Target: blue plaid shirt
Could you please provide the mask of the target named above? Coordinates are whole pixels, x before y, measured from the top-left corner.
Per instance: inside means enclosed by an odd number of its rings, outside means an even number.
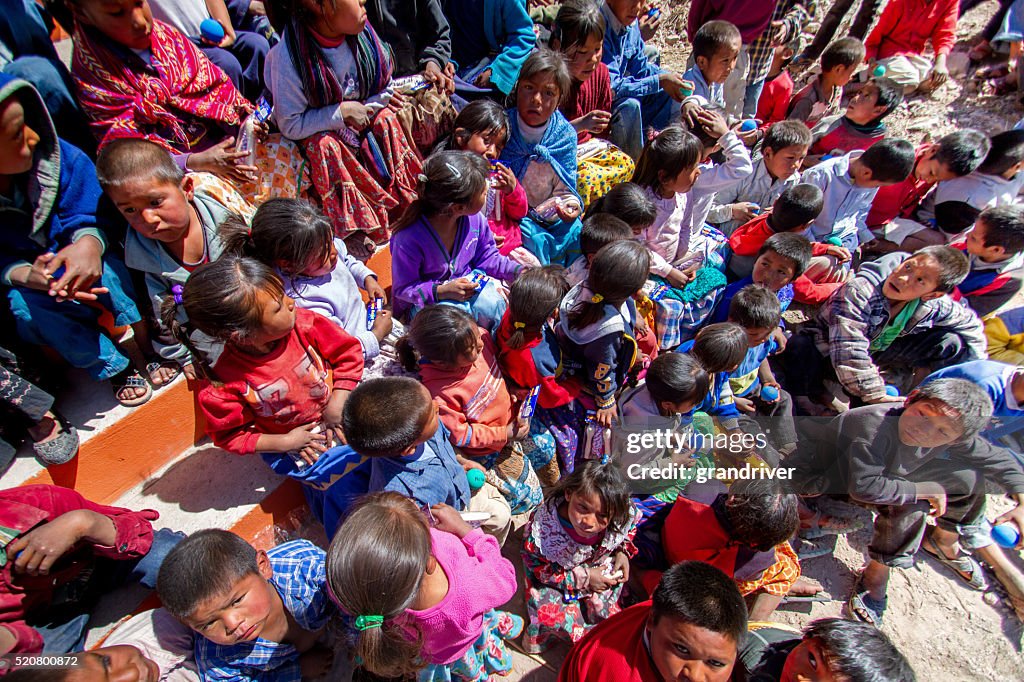
[[[327,594],[324,550],[304,539],[284,543],[267,551],[273,571],[270,581],[281,597],[285,608],[301,627],[309,631],[316,631],[324,626],[335,609]],[[262,638],[233,645],[218,645],[198,635],[195,639],[196,660],[202,680],[212,682],[247,682],[253,680],[264,682],[301,682],[298,650],[290,644],[271,641]]]

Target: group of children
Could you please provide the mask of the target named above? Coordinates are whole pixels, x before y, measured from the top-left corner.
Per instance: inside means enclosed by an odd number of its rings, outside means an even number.
[[[531,20],[519,1],[362,4],[359,0],[272,0],[259,30],[269,50],[235,59],[264,60],[265,99],[240,62],[233,78],[203,55],[215,48],[153,18],[148,2],[65,1],[75,30],[72,75],[99,149],[96,161],[59,137],[44,100],[30,83],[0,73],[0,209],[9,220],[0,240],[4,283],[19,337],[112,384],[119,402],[135,407],[182,374],[196,381],[199,407],[214,445],[240,455],[259,454],[275,472],[297,479],[331,543],[327,550],[299,540],[260,552],[228,531],[152,532],[153,513],[99,507],[59,489],[29,486],[5,491],[0,595],[11,607],[0,620],[0,652],[79,651],[89,607],[113,576],[155,585],[166,610],[136,618],[82,662],[220,679],[301,679],[352,665],[381,677],[477,680],[512,670],[508,641],[537,654],[559,639],[575,644],[560,674],[566,680],[728,679],[736,667],[759,679],[790,679],[814,659],[840,680],[871,669],[894,681],[914,679],[902,656],[880,632],[890,568],[910,566],[921,548],[975,589],[985,585],[972,551],[990,565],[1024,614],[1024,579],[990,539],[985,512],[986,481],[1024,501],[1024,467],[996,438],[1014,432],[1024,396],[1022,309],[1000,312],[1024,282],[1024,132],[962,130],[918,146],[889,135],[883,120],[909,93],[942,83],[950,44],[949,5],[891,0],[870,39],[842,38],[824,48],[816,78],[795,95],[785,67],[806,14],[787,1],[761,18],[695,1],[691,4],[692,66],[682,74],[659,67],[644,47],[639,0],[569,0],[554,13],[547,47],[537,47]],[[822,587],[800,574],[817,541],[852,528],[815,507],[821,493],[846,497],[876,512],[870,559],[847,606],[852,621],[818,621],[800,636],[752,637],[783,599],[814,597]],[[639,488],[628,469],[708,461],[724,467],[796,469],[799,482],[671,480]],[[67,462],[78,447],[73,428],[44,402],[22,410],[45,464]],[[712,446],[630,448],[628,434],[653,429]],[[500,609],[521,588],[504,544],[520,541],[527,618]],[[139,370],[110,327],[130,327],[145,363]],[[390,289],[366,262],[375,252],[390,254]],[[1024,506],[999,518],[1024,528]],[[796,303],[807,313],[801,325],[783,314]],[[741,112],[757,109],[760,125],[740,125]],[[67,570],[48,582],[51,565],[63,555]],[[985,431],[991,414],[1010,427]],[[936,59],[919,55],[929,38]],[[767,30],[775,56],[762,54]]]

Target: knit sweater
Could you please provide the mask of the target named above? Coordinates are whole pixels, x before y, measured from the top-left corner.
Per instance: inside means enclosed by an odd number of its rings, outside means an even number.
[[[483,457],[499,451],[507,444],[507,427],[513,420],[511,397],[503,379],[497,358],[496,348],[490,336],[485,330],[478,328],[483,348],[472,365],[467,368],[453,369],[425,361],[421,363],[420,370],[422,382],[438,404],[440,419],[451,433],[451,443],[469,457]]]
[[[568,96],[560,109],[570,122],[594,111],[600,111],[611,112],[613,95],[608,67],[603,63],[599,63],[586,81],[580,82],[574,80]],[[594,136],[590,131],[579,131],[577,135],[577,144],[583,144]],[[607,137],[607,131],[599,136]]]
[[[320,313],[360,341],[364,359],[370,360],[379,354],[379,344],[374,334],[366,329],[366,310],[360,292],[367,278],[376,274],[366,266],[349,254],[343,240],[335,238],[334,243],[338,253],[338,262],[333,271],[319,277],[293,276],[283,276],[286,294],[293,298],[297,306]]]
[[[458,660],[481,634],[484,614],[491,609],[502,605],[515,594],[517,587],[515,566],[502,556],[497,540],[476,528],[461,539],[452,534],[431,528],[432,555],[448,579],[448,592],[438,603],[424,610],[408,609],[406,613],[412,626],[423,634],[422,657],[431,664],[447,664]]]
[[[319,421],[334,390],[353,390],[362,376],[363,360],[359,342],[327,318],[311,311],[297,308],[294,328],[269,354],[258,356],[243,352],[231,344],[227,345],[213,369],[219,383],[207,383],[199,390],[198,403],[207,423],[207,432],[217,446],[237,454],[253,454],[261,434],[284,434],[299,426]]]

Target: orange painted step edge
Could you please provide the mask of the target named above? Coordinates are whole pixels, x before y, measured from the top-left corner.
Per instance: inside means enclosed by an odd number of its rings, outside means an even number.
[[[24,484],[54,484],[74,489],[88,499],[103,504],[112,504],[125,492],[151,476],[154,472],[192,446],[205,435],[205,427],[195,404],[195,396],[185,381],[179,381],[168,387],[157,391],[149,401],[83,443],[77,457],[67,464],[49,467],[27,480]]]
[[[391,254],[389,245],[369,259],[366,264],[377,276],[378,282],[382,288],[388,292],[389,298],[392,284]],[[365,301],[368,302],[368,298],[364,292],[361,292]],[[362,281],[357,284],[362,285]]]
[[[286,479],[257,505],[233,525],[230,530],[255,545],[260,534],[268,528],[274,526],[285,527],[292,511],[307,505],[301,484],[291,479]],[[261,549],[269,549],[270,547],[257,546]]]

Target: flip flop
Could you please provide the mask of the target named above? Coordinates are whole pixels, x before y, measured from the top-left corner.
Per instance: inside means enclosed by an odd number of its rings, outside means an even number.
[[[928,535],[925,540],[933,549],[929,550],[923,543],[920,549],[937,561],[951,570],[962,581],[973,590],[984,591],[987,587],[987,582],[983,574],[983,570],[979,563],[970,555],[962,554],[954,559],[950,559],[944,555],[932,537]]]
[[[181,374],[181,369],[179,364],[174,361],[154,360],[146,364],[145,371],[150,384],[157,389],[161,388],[170,384]],[[152,380],[153,373],[161,369],[169,369],[174,371],[171,377],[158,384]]]
[[[887,599],[883,599],[881,608],[872,607],[867,602],[870,597],[869,592],[863,588],[862,578],[858,578],[853,594],[847,602],[845,611],[849,617],[874,626],[879,629],[882,624],[887,603]]]

